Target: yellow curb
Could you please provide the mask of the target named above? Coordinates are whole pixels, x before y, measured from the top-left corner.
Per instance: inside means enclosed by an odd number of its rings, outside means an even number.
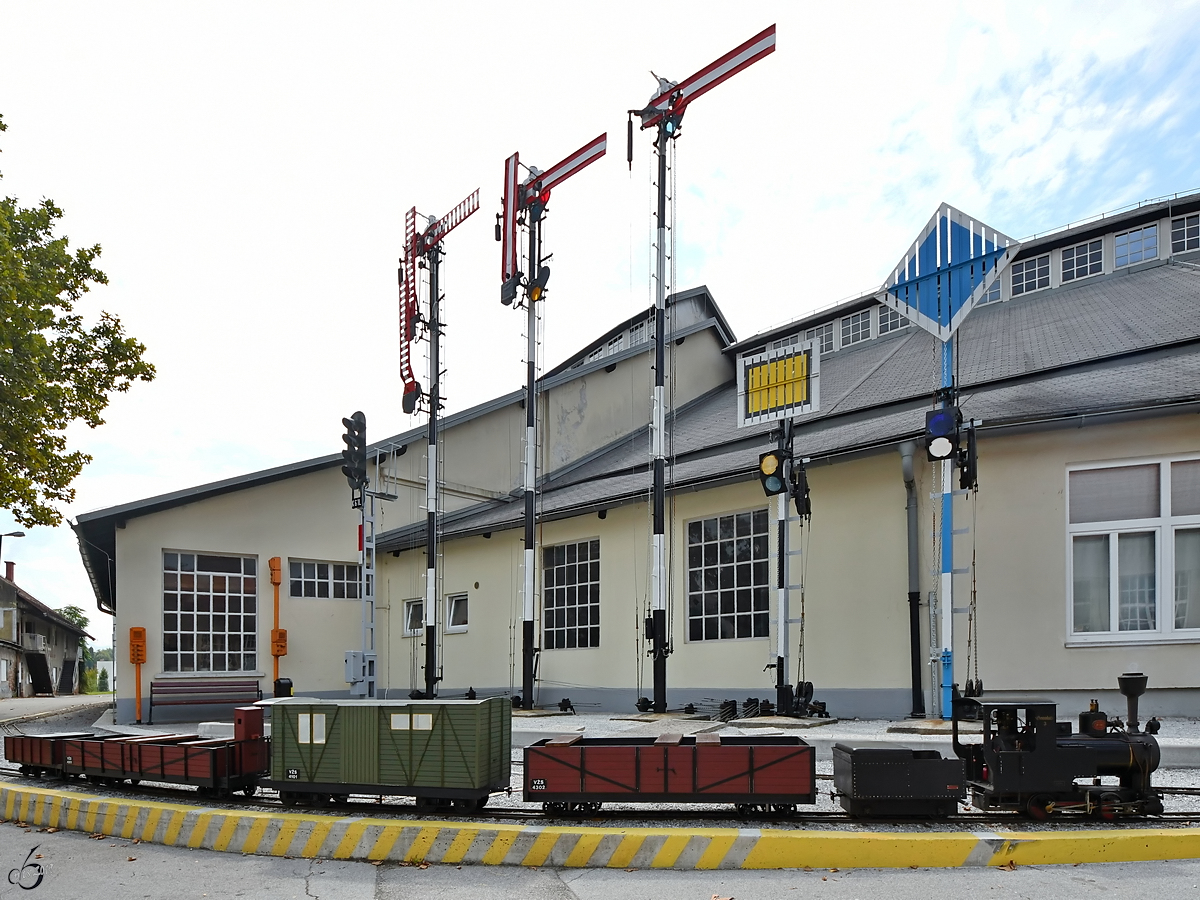
[[[807,830],[779,828],[645,828],[524,825],[455,821],[423,821],[213,808],[132,798],[111,800],[72,791],[0,783],[0,807],[6,817],[36,827],[57,827],[129,838],[137,832],[143,842],[196,848],[211,845],[214,851],[270,855],[460,864],[584,867],[628,867],[633,864],[657,868],[882,868],[1041,865],[1200,858],[1200,828],[1139,828],[1030,832],[1004,831],[975,833],[960,831],[913,833]]]

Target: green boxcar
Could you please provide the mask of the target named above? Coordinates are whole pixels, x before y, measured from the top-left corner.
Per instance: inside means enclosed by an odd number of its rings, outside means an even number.
[[[279,789],[284,803],[338,801],[353,793],[415,796],[421,805],[453,804],[465,807],[481,807],[491,792],[509,787],[511,763],[511,704],[504,698],[452,701],[323,700],[294,698],[272,703],[272,774],[270,785]]]

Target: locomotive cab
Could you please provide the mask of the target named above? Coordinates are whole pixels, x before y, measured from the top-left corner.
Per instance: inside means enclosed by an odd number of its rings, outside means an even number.
[[[1080,733],[1073,733],[1071,722],[1056,722],[1056,704],[1046,700],[964,700],[952,719],[953,745],[964,766],[973,806],[982,810],[1003,809],[1022,811],[1040,820],[1059,810],[1072,810],[1109,818],[1122,814],[1142,815],[1162,812],[1161,796],[1152,788],[1151,774],[1159,765],[1159,747],[1154,736],[1136,731],[1136,706],[1131,702],[1131,727],[1127,729],[1117,720],[1110,720],[1096,706],[1080,717]],[[983,725],[982,742],[965,744],[959,740],[959,713],[977,713]]]

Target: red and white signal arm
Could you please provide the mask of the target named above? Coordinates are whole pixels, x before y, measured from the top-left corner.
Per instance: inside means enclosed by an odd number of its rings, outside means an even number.
[[[501,280],[505,282],[518,272],[517,263],[518,248],[517,231],[517,216],[519,200],[518,193],[518,175],[519,153],[515,153],[505,161],[501,222],[502,263]]]
[[[820,359],[818,342],[810,340],[788,346],[742,356],[738,360],[738,428],[770,421],[791,418],[819,410],[819,377]]]
[[[757,35],[684,80],[653,98],[641,115],[641,128],[645,129],[657,126],[668,112],[680,112],[692,101],[774,51],[776,44],[776,26],[772,24]]]

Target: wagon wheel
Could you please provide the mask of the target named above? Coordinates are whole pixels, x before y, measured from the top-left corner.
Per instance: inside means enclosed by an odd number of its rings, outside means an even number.
[[[1048,795],[1042,794],[1037,794],[1030,797],[1026,804],[1025,810],[1028,816],[1037,821],[1046,821],[1055,811],[1055,803]]]
[[[255,784],[247,784],[240,789],[243,796],[249,799],[255,797],[258,791],[258,786]]]
[[[564,814],[568,811],[568,803],[555,801],[553,802],[547,802],[543,803],[543,811],[550,816],[560,816]]]
[[[203,785],[197,786],[197,793],[199,797],[206,798],[210,797],[210,791],[208,787]]]
[[[735,805],[735,809],[738,814],[743,817],[751,817],[755,811],[755,806],[752,804],[740,803]]]
[[[472,802],[472,807],[473,811],[482,811],[487,805],[490,799],[489,793],[476,798]]]
[[[349,801],[349,794],[332,794],[330,797],[331,803],[335,805],[346,805]]]
[[[591,802],[587,802],[580,804],[580,812],[591,814],[599,813],[602,808],[602,802],[596,801]]]
[[[141,778],[129,778],[129,782],[131,786],[136,787],[141,783]]]
[[[797,808],[795,804],[774,804],[771,806],[771,810],[775,815],[790,816],[795,815]]]
[[[281,791],[279,793],[281,804],[286,807],[294,807],[298,805],[299,801],[299,797],[294,792],[286,791]]]

